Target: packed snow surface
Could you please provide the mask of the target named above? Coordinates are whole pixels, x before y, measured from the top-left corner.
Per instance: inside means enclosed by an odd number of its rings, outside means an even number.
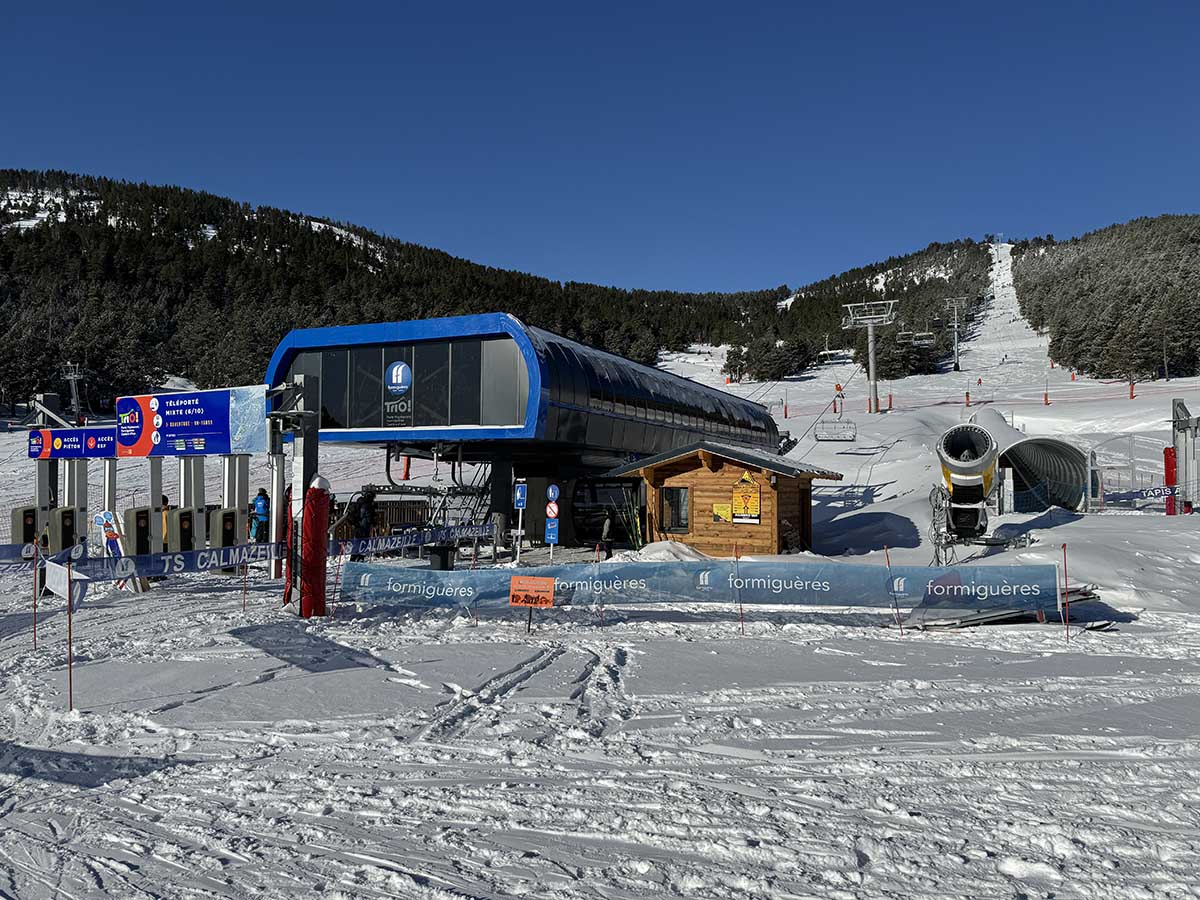
[[[73,617],[75,712],[67,713],[66,610],[49,598],[38,606],[38,650],[33,649],[29,584],[11,577],[0,588],[0,897],[420,897],[687,898],[1028,897],[1142,898],[1200,896],[1200,606],[1195,597],[1200,544],[1191,518],[1147,514],[1005,517],[1008,528],[1034,528],[1039,542],[980,562],[1055,561],[1069,543],[1071,578],[1097,583],[1119,624],[1111,631],[1073,629],[1069,644],[1061,623],[899,634],[883,616],[754,608],[742,632],[736,608],[592,609],[539,611],[527,636],[524,615],[412,614],[340,603],[326,619],[303,621],[279,607],[279,586],[256,569],[247,580],[198,575],[159,582],[145,596],[96,590]],[[998,298],[963,349],[963,371],[895,382],[893,412],[866,416],[864,383],[852,365],[827,368],[787,384],[729,386],[741,396],[788,401],[786,427],[799,436],[843,383],[859,441],[835,446],[803,438],[792,454],[847,474],[817,493],[819,551],[881,565],[884,545],[902,562],[929,562],[927,494],[937,475],[930,447],[944,428],[965,418],[963,390],[1010,413],[1030,432],[1072,435],[1089,444],[1129,433],[1161,454],[1172,395],[1200,406],[1195,380],[1126,390],[1048,370],[1045,340],[1027,329],[1016,310],[1006,245],[992,274]],[[338,493],[381,478],[382,455],[333,449],[322,462]],[[27,468],[19,435],[0,439],[6,506],[25,498]],[[719,347],[669,357],[666,367],[723,388]],[[688,550],[654,545],[643,558],[688,559]],[[130,466],[126,489],[133,497],[145,476]]]

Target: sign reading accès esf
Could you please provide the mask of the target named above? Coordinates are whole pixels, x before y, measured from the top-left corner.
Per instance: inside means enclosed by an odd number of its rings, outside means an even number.
[[[29,432],[28,455],[30,459],[66,459],[111,458],[116,456],[116,429],[111,426],[73,429],[36,429]]]
[[[118,457],[184,456],[266,452],[266,385],[237,388],[118,397],[116,436]]]
[[[548,518],[545,523],[545,544],[556,545],[559,543],[559,520],[556,518]]]

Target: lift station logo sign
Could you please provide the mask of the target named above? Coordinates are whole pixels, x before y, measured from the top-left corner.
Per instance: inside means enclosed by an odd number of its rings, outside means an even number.
[[[29,432],[28,455],[30,459],[71,459],[112,458],[116,456],[116,429],[112,427],[97,427],[93,428],[63,429],[37,429]]]
[[[118,397],[116,437],[118,457],[185,456],[254,453],[266,452],[266,385],[249,387]]]
[[[385,396],[384,401],[384,427],[410,427],[413,422],[413,400],[412,395],[413,371],[408,362],[400,360],[391,363],[386,368],[384,375]]]

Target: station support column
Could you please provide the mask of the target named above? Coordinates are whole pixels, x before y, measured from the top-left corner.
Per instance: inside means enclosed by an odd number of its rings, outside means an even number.
[[[150,456],[148,460],[149,468],[150,513],[149,528],[151,553],[162,553],[164,540],[163,529],[162,482],[162,457]]]
[[[207,547],[207,508],[205,474],[205,460],[204,456],[191,457],[192,475],[191,473],[192,493],[190,507],[195,510],[193,527],[196,548],[203,549]]]
[[[270,534],[272,542],[281,543],[286,539],[286,532],[289,510],[285,504],[286,478],[282,425],[278,419],[268,419],[268,446],[270,474],[270,495],[271,499],[270,520]],[[283,558],[277,557],[270,562],[272,578],[281,578],[283,574]]]

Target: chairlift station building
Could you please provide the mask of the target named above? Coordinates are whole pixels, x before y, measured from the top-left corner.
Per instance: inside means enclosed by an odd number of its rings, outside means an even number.
[[[571,508],[573,499],[602,511],[613,488],[637,484],[637,476],[610,474],[631,462],[708,441],[767,457],[777,456],[781,434],[766,407],[527,325],[508,314],[494,313],[413,321],[292,330],[276,348],[266,372],[266,382],[275,386],[297,375],[319,378],[320,440],[387,446],[391,454],[491,465],[491,511],[510,513],[513,478],[529,478],[531,498],[539,498],[541,484],[556,480],[563,488],[563,543],[592,536],[573,534]],[[539,503],[530,502],[526,534],[540,538]],[[648,509],[647,518],[655,522],[661,513]],[[580,523],[581,532],[597,523]]]

